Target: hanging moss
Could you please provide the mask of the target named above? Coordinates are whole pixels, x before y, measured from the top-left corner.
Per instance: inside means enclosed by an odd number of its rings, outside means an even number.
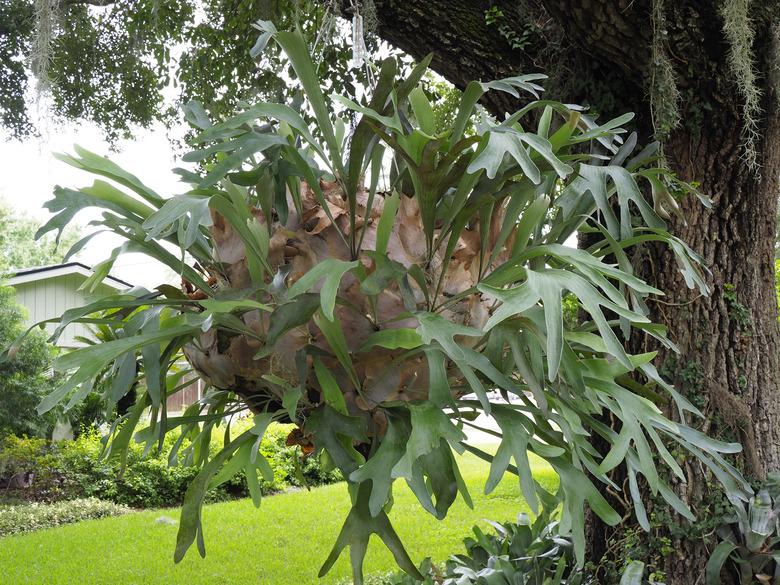
[[[755,37],[755,33],[750,16],[750,0],[723,0],[718,8],[723,22],[723,32],[730,46],[728,57],[728,64],[743,100],[742,111],[742,157],[751,170],[758,172],[760,164],[758,158],[757,144],[760,138],[759,123],[761,112],[761,91],[758,87],[754,62],[753,48]]]
[[[656,138],[661,141],[665,140],[669,135],[680,123],[680,111],[679,107],[680,93],[676,81],[673,65],[669,57],[667,49],[667,38],[668,34],[665,11],[665,0],[653,0],[652,13],[653,34],[652,38],[649,89],[650,106],[652,121]]]
[[[59,0],[34,0],[34,31],[30,61],[31,70],[37,82],[36,91],[39,97],[50,89],[51,81],[49,74],[52,49],[59,9]]]

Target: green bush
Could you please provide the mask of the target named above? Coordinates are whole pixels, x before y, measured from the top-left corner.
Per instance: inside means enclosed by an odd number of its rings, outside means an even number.
[[[89,519],[121,515],[130,512],[130,508],[94,498],[87,498],[49,504],[35,503],[0,507],[0,537],[12,534],[47,528]]]
[[[54,443],[36,438],[6,437],[0,445],[0,485],[6,484],[14,477],[22,477],[29,472],[33,474],[30,488],[5,490],[6,496],[41,502],[51,502],[81,498],[96,498],[135,508],[157,508],[181,505],[188,485],[199,470],[181,461],[175,465],[168,465],[168,455],[177,437],[168,435],[161,451],[144,455],[142,445],[131,444],[124,473],[120,473],[120,461],[101,458],[102,444],[98,431],[88,430],[74,440]],[[300,458],[299,448],[286,446],[286,439],[293,425],[275,425],[270,426],[260,445],[260,451],[268,460],[275,476],[272,482],[260,481],[264,494],[278,492],[290,486],[313,486],[341,480],[339,472],[326,471],[314,456]],[[215,501],[248,496],[248,491],[245,474],[241,473],[208,493],[208,500]],[[185,459],[183,454],[188,444],[186,440],[179,453],[179,460]],[[218,450],[219,445],[212,445],[211,449]],[[240,429],[242,422],[234,426]]]
[[[44,332],[36,330],[26,339],[13,356],[8,359],[0,359],[0,438],[10,434],[24,434],[34,436],[48,436],[56,422],[59,411],[52,411],[43,416],[38,414],[36,407],[58,382],[46,373],[52,364],[55,348],[46,341],[47,336]],[[0,285],[0,350],[5,350],[24,330],[24,309],[16,304],[14,289]]]
[[[260,452],[268,460],[271,467],[274,471],[275,481],[279,480],[284,484],[299,487],[310,487],[333,483],[340,481],[344,478],[338,470],[329,470],[322,465],[318,457],[313,456],[299,457],[299,447],[291,447],[286,444],[287,437],[295,425],[283,425],[279,424],[269,426],[260,445]]]

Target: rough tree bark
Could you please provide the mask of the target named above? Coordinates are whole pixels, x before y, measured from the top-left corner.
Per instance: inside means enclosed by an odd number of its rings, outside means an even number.
[[[780,469],[780,337],[776,317],[773,257],[780,169],[780,109],[778,105],[778,7],[772,2],[750,7],[756,39],[752,48],[763,103],[756,144],[761,170],[758,174],[743,162],[741,140],[744,123],[740,85],[726,61],[730,49],[719,10],[728,0],[679,0],[662,8],[665,19],[663,36],[681,94],[682,123],[664,142],[669,165],[684,180],[697,182],[714,203],[708,210],[692,197],[683,203],[687,223],[675,222],[673,231],[703,256],[710,271],[711,297],[695,298],[680,279],[670,253],[662,248],[648,248],[636,262],[642,276],[670,294],[654,305],[655,318],[668,325],[681,353],[672,363],[662,354],[657,361],[705,411],[707,430],[740,439],[745,448],[741,464],[748,475],[761,479],[767,471]],[[418,58],[433,50],[433,67],[461,88],[469,79],[489,79],[541,69],[552,73],[555,98],[580,102],[589,98],[605,113],[629,110],[637,112],[637,125],[644,141],[652,140],[653,128],[649,95],[653,31],[651,0],[405,0],[375,0],[379,35]],[[701,542],[677,541],[666,561],[667,584],[684,585],[702,582],[707,551]],[[700,468],[689,468],[690,482],[679,488],[696,508],[707,487]],[[592,531],[592,559],[600,558],[610,533],[602,526]],[[513,105],[500,98],[484,104],[498,115]],[[484,15],[494,6],[503,13],[499,23],[488,24]],[[513,33],[527,36],[523,48],[512,48]]]

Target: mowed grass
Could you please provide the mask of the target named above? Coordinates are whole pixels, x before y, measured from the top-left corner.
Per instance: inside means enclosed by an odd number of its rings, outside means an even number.
[[[259,510],[246,500],[204,506],[203,517],[207,556],[201,560],[194,546],[179,565],[172,562],[177,526],[154,522],[162,515],[177,519],[179,510],[151,510],[114,518],[96,520],[0,539],[0,583],[133,585],[262,584],[283,585],[332,584],[350,575],[348,556],[346,552],[324,579],[317,579],[318,570],[329,552],[349,508],[349,498],[343,483],[305,491],[296,491],[265,498]],[[390,518],[416,564],[426,556],[441,560],[462,549],[462,541],[476,524],[486,527],[485,519],[503,521],[512,520],[527,507],[520,494],[516,477],[507,476],[490,496],[485,496],[483,488],[488,469],[487,464],[468,454],[458,459],[474,502],[474,510],[469,509],[459,497],[444,521],[439,521],[423,511],[404,482],[396,482],[394,490],[395,502]],[[373,536],[365,564],[365,574],[394,570],[393,557],[377,538]],[[533,471],[543,486],[552,491],[559,481],[550,468],[536,461]]]

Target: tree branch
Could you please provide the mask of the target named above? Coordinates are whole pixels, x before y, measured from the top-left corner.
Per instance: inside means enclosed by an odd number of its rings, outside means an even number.
[[[64,0],[64,4],[69,5],[73,5],[82,4],[100,7],[108,6],[116,3],[116,0]]]
[[[592,79],[600,79],[614,88],[619,87],[624,95],[641,96],[649,55],[647,0],[401,0],[374,0],[378,19],[377,35],[418,59],[430,52],[434,53],[432,68],[461,89],[472,78],[485,81],[523,73],[544,72],[554,76],[545,86],[554,89],[556,98],[579,102],[593,96]],[[518,103],[506,94],[491,91],[485,104],[496,115],[516,108]],[[609,105],[599,104],[599,111],[609,111]],[[350,18],[349,8],[344,8],[343,16]]]

